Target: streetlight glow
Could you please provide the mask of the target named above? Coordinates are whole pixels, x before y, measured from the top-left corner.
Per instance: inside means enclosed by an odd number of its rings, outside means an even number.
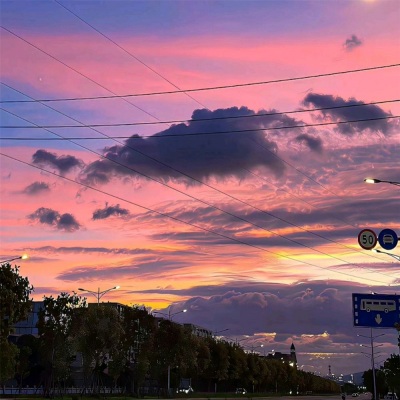
[[[100,300],[104,295],[110,291],[119,289],[121,287],[119,286],[115,286],[113,287],[103,291],[102,290],[101,292],[99,287],[97,292],[82,288],[78,288],[79,291],[82,291],[90,293],[94,295],[97,299],[97,304],[99,305]]]
[[[382,183],[386,183],[391,184],[396,186],[400,186],[400,182],[392,181],[383,180],[372,178],[366,178],[365,177],[364,182],[370,184]]]
[[[8,259],[6,260],[0,261],[0,265],[1,264],[8,262],[12,262],[12,261],[20,259],[24,260],[29,258],[30,257],[26,254],[23,254],[23,255],[11,258],[12,259]]]
[[[169,320],[172,321],[172,317],[178,314],[182,313],[186,313],[187,311],[187,309],[183,309],[183,310],[177,312],[171,313],[171,309],[169,308],[172,306],[169,306],[168,309],[168,313],[165,313],[157,311],[153,311],[153,314],[158,314],[162,315],[166,317],[168,317]]]

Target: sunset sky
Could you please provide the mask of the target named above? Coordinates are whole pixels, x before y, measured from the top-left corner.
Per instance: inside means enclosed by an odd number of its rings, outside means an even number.
[[[397,0],[317,1],[13,1],[1,0],[1,177],[1,261],[27,253],[30,259],[15,261],[34,287],[34,300],[84,288],[95,292],[120,285],[121,289],[107,293],[102,299],[174,314],[174,321],[195,323],[215,332],[225,330],[225,337],[255,347],[263,345],[263,350],[288,352],[293,341],[301,369],[327,375],[329,364],[334,374],[364,371],[371,365],[367,346],[370,329],[353,327],[351,293],[398,293],[400,289],[400,262],[391,256],[361,249],[357,239],[360,230],[392,228],[400,234],[400,188],[389,184],[365,185],[364,177],[400,182],[400,4]],[[381,347],[377,365],[392,353],[398,353],[396,329],[373,330]],[[400,254],[400,245],[388,253]],[[95,302],[90,293],[78,292]]]

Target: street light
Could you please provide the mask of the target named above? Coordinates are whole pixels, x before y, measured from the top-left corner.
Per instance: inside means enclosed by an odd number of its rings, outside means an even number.
[[[366,183],[372,184],[381,183],[386,183],[391,184],[396,186],[400,186],[400,182],[393,181],[381,180],[373,178],[365,178],[364,181]]]
[[[213,336],[216,336],[218,334],[229,330],[229,328],[227,328],[222,330],[216,331],[213,332]]]
[[[374,339],[375,339],[386,334],[381,334],[376,336],[372,336],[372,329],[371,327],[370,337],[358,334],[357,336],[367,338],[371,339],[370,340],[371,346],[367,346],[360,344],[360,346],[365,347],[370,347],[371,349],[371,360],[372,368],[373,382],[374,396],[374,400],[377,400],[377,396],[376,379],[375,368],[374,351]],[[382,344],[376,346],[375,347],[380,347],[384,345]]]
[[[9,259],[2,261],[0,261],[0,265],[1,264],[8,262],[11,262],[18,259],[27,259],[28,257],[28,255],[27,254],[23,254],[23,255]]]
[[[400,256],[398,255],[393,254],[383,251],[382,251],[378,249],[374,249],[371,251],[378,253],[380,253],[385,254],[394,258],[398,261],[400,261]]]
[[[79,291],[82,291],[90,293],[94,295],[97,299],[97,303],[99,306],[100,298],[102,297],[108,292],[114,290],[116,290],[120,288],[120,286],[117,286],[113,287],[103,291],[102,290],[101,292],[99,287],[97,292],[82,288],[78,288]]]
[[[158,314],[162,315],[166,317],[168,317],[169,320],[172,321],[172,317],[178,314],[182,313],[186,313],[187,311],[187,309],[182,310],[177,312],[171,313],[171,310],[169,305],[168,312],[169,313],[157,312],[159,311],[154,311],[153,314]]]

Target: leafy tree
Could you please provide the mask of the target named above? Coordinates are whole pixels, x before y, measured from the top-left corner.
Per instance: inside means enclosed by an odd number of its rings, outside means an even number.
[[[386,379],[387,384],[391,392],[400,392],[400,356],[393,354],[384,362],[384,372]]]
[[[229,352],[228,347],[229,345],[225,342],[220,341],[216,341],[212,338],[208,339],[208,344],[210,351],[211,356],[211,360],[207,369],[205,372],[205,375],[209,381],[209,383],[214,382],[215,386],[220,382],[225,380],[228,378],[229,368],[230,363],[229,360]]]
[[[103,304],[90,306],[81,313],[80,313],[74,328],[73,339],[77,351],[81,353],[83,357],[83,364],[86,386],[89,381],[92,384],[93,392],[98,393],[102,380],[106,378],[105,373],[108,367],[110,360],[120,360],[122,359],[120,342],[124,332],[121,323],[121,318],[116,308],[111,305]],[[115,378],[116,374],[114,365],[113,373]]]
[[[137,306],[130,307],[126,306],[122,310],[122,318],[121,322],[123,329],[122,337],[119,344],[120,348],[118,355],[119,358],[114,357],[109,364],[109,372],[115,380],[121,376],[120,382],[126,389],[130,393],[134,393],[142,385],[149,368],[149,355],[152,348],[150,339],[156,327],[155,320],[146,310]]]
[[[378,398],[386,392],[386,379],[384,371],[380,369],[376,369],[378,370],[375,370],[375,378],[377,393]],[[368,369],[370,370],[365,371],[363,375],[364,386],[368,389],[366,390],[372,392],[370,393],[374,393],[373,377],[372,370],[372,369]]]
[[[78,313],[84,309],[87,302],[75,293],[71,295],[67,293],[63,292],[57,298],[49,297],[45,297],[43,303],[43,307],[39,312],[38,326],[40,338],[42,362],[44,367],[45,385],[45,395],[50,395],[54,389],[56,381],[59,384],[69,378],[70,374],[70,366],[74,356],[74,350],[71,340],[71,336],[74,320],[78,318]]]
[[[20,277],[18,265],[13,268],[8,262],[0,265],[0,358],[0,383],[2,384],[14,375],[16,364],[16,357],[18,353],[16,346],[8,342],[8,337],[12,331],[13,325],[22,320],[26,319],[31,308],[31,301],[30,296],[34,287],[30,285],[28,278]]]

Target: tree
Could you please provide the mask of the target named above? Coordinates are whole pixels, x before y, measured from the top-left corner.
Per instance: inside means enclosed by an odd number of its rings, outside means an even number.
[[[389,388],[393,393],[400,391],[400,356],[393,354],[384,362],[384,372],[386,377],[386,381]]]
[[[384,372],[380,369],[376,369],[375,372],[375,380],[378,398],[380,398],[380,395],[385,393],[386,391],[386,381]],[[366,386],[367,390],[371,392],[372,393],[374,393],[373,378],[372,369],[368,369],[370,370],[365,371],[363,375],[364,386]]]
[[[85,383],[85,389],[89,381],[92,385],[94,393],[98,393],[103,378],[107,377],[105,373],[111,360],[122,360],[121,351],[125,350],[119,345],[124,332],[121,323],[121,319],[116,308],[106,304],[90,306],[80,314],[74,329],[73,340],[77,350],[82,354]],[[119,374],[115,375],[115,364],[112,369],[115,377]]]
[[[74,322],[78,317],[79,312],[86,308],[86,301],[76,294],[61,293],[57,298],[49,297],[45,297],[43,303],[43,307],[39,312],[39,317],[38,326],[40,338],[42,361],[44,367],[45,385],[45,395],[50,395],[54,389],[57,382],[65,381],[70,375],[70,365],[74,355],[74,350],[71,340],[71,334]]]
[[[14,324],[22,320],[26,319],[31,308],[31,301],[30,296],[34,287],[30,285],[28,278],[20,277],[18,265],[13,268],[9,263],[0,264],[0,345],[1,349],[0,354],[0,383],[2,384],[14,375],[16,363],[16,357],[18,353],[16,346],[8,342],[8,338],[13,328]]]

